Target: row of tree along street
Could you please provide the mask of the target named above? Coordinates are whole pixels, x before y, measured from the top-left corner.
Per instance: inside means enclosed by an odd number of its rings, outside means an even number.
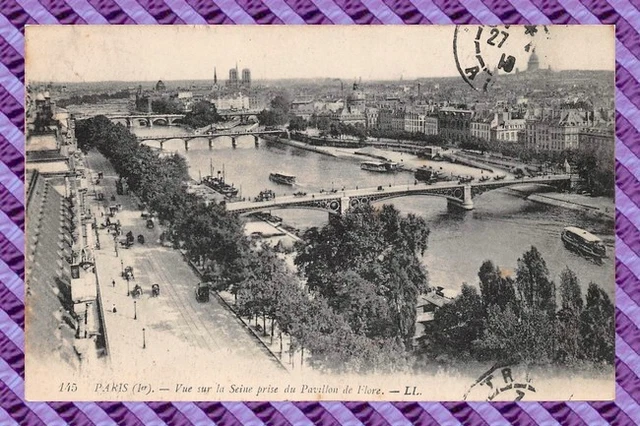
[[[515,279],[503,276],[500,270],[490,262],[483,264],[479,271],[480,293],[472,286],[463,285],[461,295],[437,311],[417,350],[413,350],[418,295],[428,291],[427,271],[419,259],[427,249],[429,230],[424,219],[414,215],[403,216],[390,204],[377,209],[367,206],[353,210],[322,227],[307,230],[295,247],[296,276],[272,248],[254,242],[245,236],[241,220],[218,203],[206,204],[183,190],[183,182],[189,178],[185,158],[175,155],[161,158],[156,151],[140,143],[127,129],[100,116],[77,123],[76,133],[81,150],[97,149],[111,161],[119,175],[164,224],[175,247],[184,250],[188,258],[200,266],[215,290],[228,290],[234,294],[239,312],[262,322],[264,332],[276,338],[284,333],[290,336],[292,352],[296,350],[318,370],[337,372],[394,371],[429,365],[435,361],[468,359],[539,363],[613,362],[613,306],[605,292],[594,284],[590,285],[584,302],[576,275],[567,269],[560,277],[560,310],[556,304],[556,287],[540,254],[534,247],[519,260]]]

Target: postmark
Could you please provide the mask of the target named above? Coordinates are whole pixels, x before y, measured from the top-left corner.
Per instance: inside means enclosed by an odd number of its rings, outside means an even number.
[[[503,401],[518,401],[530,399],[535,399],[536,388],[533,383],[529,372],[522,365],[502,365],[496,364],[478,378],[465,394],[463,400],[470,400]]]
[[[457,69],[464,81],[474,90],[486,92],[493,84],[496,76],[500,73],[512,74],[525,69],[527,65],[526,61],[535,51],[535,40],[541,32],[547,36],[551,33],[548,27],[532,25],[522,26],[489,26],[479,25],[477,26],[457,26],[454,33],[453,44],[453,51]]]

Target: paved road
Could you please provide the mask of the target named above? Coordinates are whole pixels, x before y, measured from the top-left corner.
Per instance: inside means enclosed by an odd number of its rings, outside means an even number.
[[[101,171],[106,175],[96,190],[105,193],[106,200],[102,203],[94,201],[92,206],[97,212],[98,222],[105,220],[100,215],[99,210],[110,204],[119,203],[124,207],[112,220],[120,220],[124,234],[130,230],[136,235],[143,234],[146,240],[144,246],[136,242],[131,249],[119,249],[117,257],[113,239],[105,229],[99,231],[101,247],[96,253],[101,292],[105,308],[109,311],[115,303],[118,313],[107,312],[105,316],[112,364],[131,363],[137,352],[144,360],[143,364],[173,363],[180,354],[199,354],[209,360],[225,362],[232,371],[235,363],[242,368],[247,365],[258,371],[276,374],[282,370],[278,363],[264,346],[245,328],[237,317],[213,295],[208,303],[198,303],[195,299],[195,285],[200,281],[178,251],[159,244],[160,229],[147,230],[145,219],[140,216],[136,200],[127,196],[116,196],[116,202],[110,200],[111,194],[115,194],[115,173],[108,162],[99,154],[92,152],[87,156],[87,163],[94,172]],[[122,266],[133,266],[136,280],[130,282],[130,289],[136,284],[142,285],[143,295],[136,300],[135,315],[132,297],[127,297],[127,283],[121,277]],[[141,351],[141,327],[145,328],[147,348],[165,346],[176,356],[166,356],[155,350]],[[151,286],[154,282],[160,284],[160,297],[151,297]],[[188,364],[173,367],[188,368]]]

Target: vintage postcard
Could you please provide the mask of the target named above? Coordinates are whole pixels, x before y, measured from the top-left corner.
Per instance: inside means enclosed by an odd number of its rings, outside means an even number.
[[[362,27],[30,26],[26,28],[26,397],[31,400],[249,401],[262,400],[425,401],[613,400],[614,396],[614,26],[475,26]]]

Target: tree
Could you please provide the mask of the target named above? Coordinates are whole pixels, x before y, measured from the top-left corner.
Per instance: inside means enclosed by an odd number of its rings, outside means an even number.
[[[487,312],[485,331],[481,346],[487,350],[496,360],[508,362],[545,363],[554,360],[556,347],[556,317],[555,284],[550,279],[546,263],[537,249],[532,246],[518,261],[515,284],[516,298],[512,303],[508,302],[502,306],[498,303],[486,306]],[[496,274],[491,265],[485,262],[479,274],[479,278],[490,281]]]
[[[499,267],[494,265],[489,259],[481,265],[478,275],[480,282],[480,288],[483,302],[485,306],[497,305],[502,308],[506,307],[509,303],[513,304],[515,301],[515,296],[514,281],[509,277],[503,276]]]
[[[163,114],[179,114],[183,112],[183,108],[181,107],[179,103],[173,100],[164,98],[160,98],[152,100],[151,106],[154,113]]]
[[[581,291],[578,278],[572,270],[567,267],[561,272],[560,279],[560,287],[561,309],[564,310],[570,310],[578,313],[582,311],[583,303]]]
[[[427,289],[427,275],[418,257],[426,249],[429,232],[425,221],[413,214],[403,218],[393,206],[385,206],[380,210],[374,210],[370,205],[352,209],[345,215],[332,221],[322,229],[312,228],[306,231],[301,242],[296,245],[297,254],[295,262],[306,278],[309,289],[326,299],[329,305],[345,316],[347,322],[361,333],[371,337],[400,338],[407,347],[411,346],[415,327],[415,309],[418,295]],[[346,295],[345,288],[358,289],[352,295]],[[385,309],[374,308],[382,302],[387,303]]]
[[[467,357],[477,355],[477,341],[482,338],[484,330],[483,319],[485,315],[485,310],[482,300],[475,287],[463,284],[459,295],[450,303],[444,305],[435,311],[433,320],[427,328],[425,334],[426,340],[422,348],[436,358],[443,355],[457,359],[463,359]]]
[[[559,361],[567,363],[573,363],[579,358],[580,350],[579,344],[580,340],[580,317],[582,312],[583,304],[582,296],[578,279],[576,275],[567,267],[562,272],[560,276],[560,288],[561,308],[557,315],[557,329],[556,333],[557,345],[557,357]]]
[[[556,307],[555,296],[555,284],[549,279],[549,272],[545,262],[540,253],[534,245],[530,250],[524,253],[522,257],[518,259],[518,265],[516,273],[516,288],[522,307],[526,309],[535,310],[541,310],[551,317],[555,315]]]
[[[305,119],[299,116],[295,116],[290,119],[289,126],[289,130],[294,131],[298,130],[299,131],[303,131],[307,129],[308,123]]]
[[[613,364],[614,360],[615,339],[614,306],[605,292],[594,283],[590,283],[588,287],[586,298],[586,305],[580,316],[580,350],[584,358],[596,362],[601,362]]]
[[[271,108],[276,111],[280,112],[286,116],[289,113],[291,105],[291,101],[286,93],[282,93],[274,97],[270,103]]]
[[[499,362],[535,364],[544,364],[553,360],[554,344],[553,333],[549,334],[549,330],[553,330],[551,321],[544,311],[538,310],[523,311],[517,312],[512,305],[508,305],[503,309],[496,305],[487,307],[487,316],[485,330],[481,345],[490,355],[494,359]]]
[[[186,113],[182,123],[193,128],[200,128],[222,121],[222,117],[217,112],[215,105],[207,101],[203,100],[195,103],[192,107],[192,110]]]

